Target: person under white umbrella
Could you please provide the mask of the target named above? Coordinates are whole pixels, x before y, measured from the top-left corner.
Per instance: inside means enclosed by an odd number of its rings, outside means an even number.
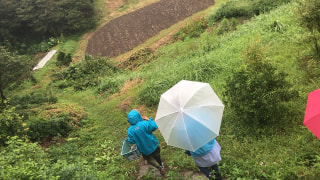
[[[208,83],[205,83],[193,81],[182,80],[165,92],[161,96],[155,120],[167,144],[173,146],[184,149],[192,156],[194,161],[198,167],[208,178],[212,179],[211,170],[212,168],[215,172],[214,173],[215,179],[221,179],[217,163],[221,160],[220,151],[221,148],[214,138],[218,136],[220,128],[224,107],[223,103],[221,101]]]

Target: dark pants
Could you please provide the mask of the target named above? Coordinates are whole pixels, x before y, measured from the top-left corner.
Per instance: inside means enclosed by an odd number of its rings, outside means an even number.
[[[203,173],[210,179],[214,179],[210,176],[212,176],[212,174],[210,174],[212,170],[214,170],[214,174],[216,178],[215,179],[221,178],[220,177],[218,166],[216,163],[215,165],[214,165],[210,167],[199,167],[198,165],[198,167],[202,173]]]
[[[162,165],[162,163],[160,155],[160,146],[158,146],[154,152],[149,155],[143,155],[143,158],[148,161],[148,163],[155,167],[159,169]]]

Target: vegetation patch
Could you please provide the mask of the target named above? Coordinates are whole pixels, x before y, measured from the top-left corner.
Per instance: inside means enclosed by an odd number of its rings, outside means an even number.
[[[57,136],[65,136],[70,132],[75,129],[79,129],[88,119],[88,115],[84,108],[80,106],[73,104],[68,104],[59,103],[51,105],[45,105],[37,109],[34,109],[34,111],[39,112],[37,115],[33,116],[27,121],[27,125],[28,129],[27,134],[32,141],[35,142],[42,140],[44,138],[51,138]]]

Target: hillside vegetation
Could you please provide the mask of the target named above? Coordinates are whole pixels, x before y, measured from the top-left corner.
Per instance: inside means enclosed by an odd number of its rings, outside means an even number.
[[[302,4],[307,1],[267,1],[271,4],[259,4],[260,0],[217,0],[206,16],[195,21],[184,20],[185,26],[174,34],[170,42],[154,51],[143,47],[132,53],[130,57],[121,61],[115,58],[97,58],[87,55],[80,61],[70,63],[69,58],[79,52],[80,36],[71,36],[60,38],[60,43],[54,47],[65,54],[56,56],[42,69],[32,72],[32,77],[19,84],[12,84],[4,91],[8,98],[7,106],[1,108],[0,145],[0,179],[136,179],[139,166],[138,160],[130,162],[121,156],[121,141],[127,137],[127,113],[132,109],[137,109],[145,115],[154,118],[156,113],[160,95],[182,79],[209,83],[225,105],[220,134],[216,139],[222,147],[221,151],[222,161],[218,164],[224,179],[306,179],[315,180],[320,178],[320,142],[303,124],[304,115],[308,93],[320,87],[319,56],[316,48],[320,32],[300,21],[306,13],[301,13]],[[182,176],[185,171],[199,172],[192,159],[184,154],[184,150],[167,145],[159,131],[154,134],[160,140],[161,156],[169,170],[166,179],[186,179]],[[150,173],[143,175],[142,179],[162,179]],[[309,1],[316,3],[305,9],[312,11],[312,7],[320,7],[315,1]],[[271,7],[266,9],[260,7]]]

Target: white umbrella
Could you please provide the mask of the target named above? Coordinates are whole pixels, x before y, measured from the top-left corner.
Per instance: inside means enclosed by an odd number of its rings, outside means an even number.
[[[218,97],[208,83],[197,82],[193,81],[182,80],[163,94],[161,96],[155,120],[156,123],[167,144],[173,146],[188,150],[194,151],[196,150],[211,140],[219,135],[219,131],[224,108],[224,106]]]

